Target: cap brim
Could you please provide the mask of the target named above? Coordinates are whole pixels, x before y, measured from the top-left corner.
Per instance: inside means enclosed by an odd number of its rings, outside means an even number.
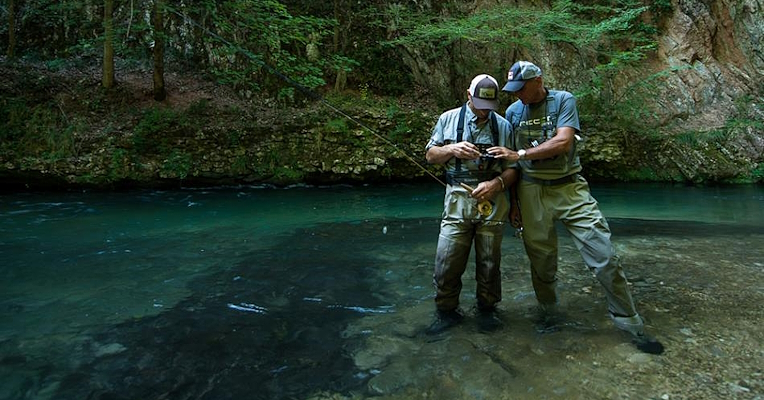
[[[493,100],[481,99],[473,96],[471,100],[474,108],[481,110],[490,109],[496,111],[499,107],[499,100]]]
[[[509,92],[514,92],[518,91],[522,89],[526,82],[527,81],[521,80],[519,81],[508,81],[504,87],[503,86],[502,91]]]

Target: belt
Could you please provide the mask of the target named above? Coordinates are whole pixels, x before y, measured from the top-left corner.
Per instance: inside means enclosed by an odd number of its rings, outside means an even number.
[[[579,178],[579,174],[575,173],[561,178],[549,180],[541,179],[528,176],[524,174],[522,175],[522,179],[528,182],[539,184],[545,186],[556,186],[574,182]]]
[[[446,182],[450,185],[458,185],[462,183],[470,185],[475,185],[481,182],[493,179],[501,174],[495,172],[491,172],[487,173],[483,172],[480,176],[476,176],[469,174],[454,174],[446,173]]]

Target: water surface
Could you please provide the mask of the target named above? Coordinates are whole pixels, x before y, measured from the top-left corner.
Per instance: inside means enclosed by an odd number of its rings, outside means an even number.
[[[438,185],[367,187],[297,187],[285,189],[258,187],[117,193],[8,194],[0,196],[0,399],[243,399],[463,399],[762,398],[763,331],[764,191],[759,185],[709,188],[656,185],[594,185],[593,191],[609,221],[638,305],[650,331],[668,347],[661,357],[641,353],[607,319],[603,293],[564,233],[560,240],[560,287],[564,317],[554,331],[537,330],[535,305],[522,246],[508,227],[503,245],[502,330],[488,334],[479,332],[473,318],[474,274],[468,267],[461,299],[468,320],[448,334],[434,338],[421,335],[433,314],[432,270],[443,191]]]

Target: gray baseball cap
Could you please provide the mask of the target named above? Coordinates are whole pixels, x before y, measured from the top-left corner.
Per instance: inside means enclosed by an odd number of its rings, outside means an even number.
[[[518,61],[510,67],[507,77],[508,81],[505,85],[502,90],[508,92],[516,92],[522,89],[526,82],[537,77],[542,76],[542,72],[540,68],[534,64],[527,61]]]

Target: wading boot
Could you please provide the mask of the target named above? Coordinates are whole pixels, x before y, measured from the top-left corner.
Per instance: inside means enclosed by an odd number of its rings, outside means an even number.
[[[539,303],[536,309],[536,314],[535,329],[539,334],[553,333],[561,330],[561,328],[564,324],[564,319],[560,311],[557,303]]]
[[[454,310],[443,311],[439,310],[436,313],[436,318],[434,322],[425,330],[425,334],[430,335],[434,335],[439,334],[454,326],[458,325],[462,321],[464,317],[458,310],[454,309]]]
[[[477,315],[477,323],[479,332],[484,333],[488,333],[496,331],[503,327],[503,323],[497,314],[497,311],[495,307],[489,307],[487,308],[478,308]]]
[[[664,346],[656,339],[648,335],[644,331],[644,323],[641,317],[637,314],[630,317],[618,316],[611,314],[611,318],[617,328],[631,334],[632,341],[638,349],[646,353],[653,354],[662,354],[664,351]]]

